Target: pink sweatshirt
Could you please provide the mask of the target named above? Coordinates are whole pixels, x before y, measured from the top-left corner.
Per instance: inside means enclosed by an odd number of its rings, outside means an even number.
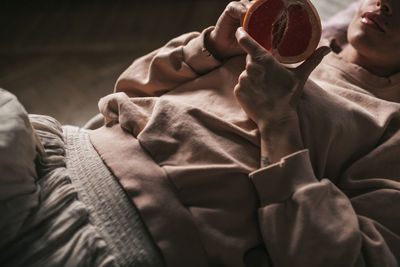
[[[244,266],[243,257],[247,251],[264,243],[273,264],[278,267],[308,266],[399,266],[400,259],[400,104],[376,98],[373,94],[385,98],[400,93],[400,73],[388,79],[373,76],[360,68],[342,61],[336,55],[329,55],[313,74],[314,82],[308,81],[299,106],[302,136],[306,149],[287,156],[278,163],[260,169],[259,133],[257,127],[246,115],[234,99],[233,89],[245,65],[245,57],[236,57],[222,63],[217,61],[203,49],[203,39],[204,33],[188,33],[172,40],[162,48],[136,60],[118,79],[114,93],[101,99],[99,107],[106,119],[107,125],[90,133],[92,142],[139,210],[168,266]]]

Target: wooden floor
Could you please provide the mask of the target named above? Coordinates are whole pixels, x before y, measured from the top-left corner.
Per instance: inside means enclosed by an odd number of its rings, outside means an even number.
[[[136,58],[162,45],[171,38],[189,31],[199,31],[215,23],[218,17],[229,1],[225,0],[149,0],[145,1],[125,0],[60,0],[56,1],[46,0],[3,0],[0,4],[0,87],[8,90],[15,94],[30,113],[51,115],[64,124],[83,125],[89,118],[97,113],[97,102],[100,97],[112,92],[115,81],[121,72]]]

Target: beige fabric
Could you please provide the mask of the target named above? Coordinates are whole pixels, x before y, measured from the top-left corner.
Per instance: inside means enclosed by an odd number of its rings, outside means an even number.
[[[245,64],[245,57],[236,57],[220,64],[202,51],[203,34],[192,33],[178,37],[160,49],[135,61],[121,76],[116,85],[116,94],[108,95],[100,101],[99,105],[108,125],[92,132],[90,136],[95,147],[119,180],[140,211],[169,266],[243,266],[243,258],[246,252],[264,242],[273,266],[398,266],[400,259],[400,217],[398,212],[400,200],[400,164],[398,156],[400,152],[400,104],[376,98],[373,94],[388,97],[388,90],[394,95],[400,88],[399,74],[386,80],[367,74],[364,70],[347,65],[330,55],[313,75],[315,82],[308,81],[299,108],[302,135],[307,149],[288,156],[279,163],[259,170],[259,140],[257,127],[246,116],[234,99],[232,91]],[[364,89],[375,89],[372,95]],[[136,166],[142,166],[139,173]]]

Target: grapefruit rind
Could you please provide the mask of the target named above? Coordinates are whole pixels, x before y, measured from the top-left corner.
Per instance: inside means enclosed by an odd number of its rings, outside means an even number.
[[[305,6],[305,10],[307,11],[311,26],[311,37],[308,45],[306,49],[301,53],[295,56],[281,56],[277,50],[273,48],[267,49],[279,62],[286,64],[291,64],[300,62],[310,57],[317,47],[320,41],[322,30],[321,21],[317,11],[313,4],[308,0],[279,0],[283,2],[288,10],[289,6],[295,4]],[[248,32],[249,23],[254,12],[267,1],[274,1],[272,0],[258,0],[252,4],[246,13],[244,19],[243,24],[243,28]]]

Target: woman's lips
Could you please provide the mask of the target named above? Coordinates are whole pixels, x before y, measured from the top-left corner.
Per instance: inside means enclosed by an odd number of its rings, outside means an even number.
[[[361,22],[367,25],[373,26],[374,27],[382,32],[386,32],[387,30],[386,24],[382,18],[378,13],[374,12],[367,12],[362,15],[362,17]]]

